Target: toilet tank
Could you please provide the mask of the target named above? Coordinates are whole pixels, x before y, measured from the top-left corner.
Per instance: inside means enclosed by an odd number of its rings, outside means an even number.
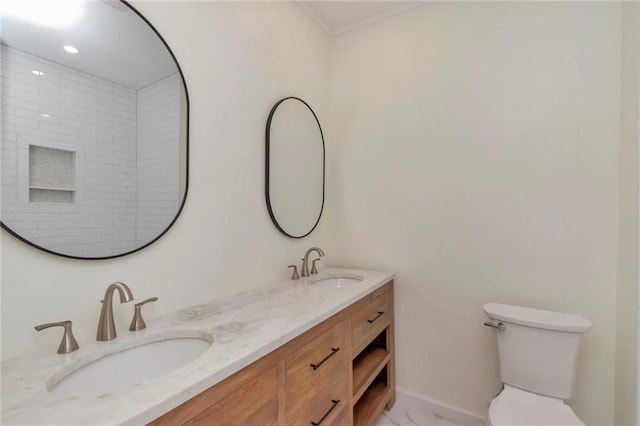
[[[484,311],[494,324],[503,323],[503,330],[496,329],[499,357],[501,382],[528,391],[547,396],[563,399],[570,399],[573,395],[579,345],[582,336],[592,325],[588,319],[578,315],[494,303],[484,304]]]

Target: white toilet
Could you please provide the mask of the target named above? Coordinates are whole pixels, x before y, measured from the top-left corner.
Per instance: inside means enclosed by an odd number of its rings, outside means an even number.
[[[585,425],[564,401],[573,397],[574,382],[580,339],[584,333],[591,328],[591,322],[582,316],[493,303],[484,305],[484,310],[490,320],[484,324],[495,328],[499,352],[500,368],[500,377],[505,387],[491,402],[488,415],[488,424],[493,426],[554,425]]]

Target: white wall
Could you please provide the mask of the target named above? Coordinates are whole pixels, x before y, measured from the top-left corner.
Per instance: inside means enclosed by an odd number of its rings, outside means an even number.
[[[66,253],[81,256],[86,255],[88,249],[96,256],[106,256],[131,250],[135,247],[136,207],[136,90],[93,76],[25,52],[2,45],[2,123],[2,216],[12,229],[39,245]],[[71,204],[29,203],[29,145],[35,145],[75,152],[75,201]],[[32,70],[45,72],[42,76],[33,75]]]
[[[579,3],[432,2],[393,18],[338,37],[332,45],[331,104],[332,175],[337,176],[330,190],[337,199],[329,221],[344,241],[335,249],[342,264],[397,271],[396,290],[397,367],[399,387],[484,417],[488,402],[499,389],[497,352],[492,331],[484,326],[483,303],[500,302],[583,314],[595,324],[585,337],[580,358],[576,395],[570,404],[587,424],[613,424],[616,328],[621,76],[621,4]]]
[[[620,172],[620,212],[618,253],[619,261],[618,301],[617,308],[615,420],[615,425],[637,425],[636,415],[638,390],[637,377],[637,354],[638,330],[637,325],[640,318],[640,306],[638,302],[638,261],[640,252],[638,250],[638,199],[639,187],[638,176],[640,129],[639,115],[640,107],[640,3],[628,2],[623,5],[622,36],[621,127]]]
[[[180,174],[180,131],[181,109],[180,105],[182,81],[179,74],[176,73],[139,90],[137,94],[137,215],[136,237],[138,246],[144,245],[158,236],[173,220],[182,200],[179,196],[179,185],[182,181]]]
[[[104,261],[76,261],[48,255],[19,242],[3,231],[0,235],[2,279],[2,358],[6,359],[38,349],[55,351],[61,335],[55,332],[35,333],[33,325],[44,322],[71,319],[79,341],[95,337],[101,299],[108,284],[118,279],[129,284],[137,300],[158,295],[160,300],[148,307],[147,315],[152,316],[249,288],[257,287],[288,276],[287,264],[297,262],[307,248],[316,244],[326,249],[330,237],[323,219],[311,237],[298,242],[282,236],[270,222],[264,199],[264,130],[268,113],[275,102],[284,96],[295,95],[309,101],[322,123],[327,120],[328,94],[328,40],[299,6],[293,3],[137,2],[133,4],[150,20],[171,47],[181,65],[188,86],[191,110],[190,135],[190,181],[188,197],[183,213],[174,226],[164,237],[143,251],[121,258]],[[119,333],[125,333],[133,312],[133,305],[114,305]]]

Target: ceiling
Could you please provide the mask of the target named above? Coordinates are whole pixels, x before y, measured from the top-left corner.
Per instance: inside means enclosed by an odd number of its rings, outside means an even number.
[[[76,23],[64,28],[48,27],[6,15],[1,15],[1,43],[9,46],[98,77],[135,89],[144,87],[176,72],[177,68],[167,49],[152,29],[132,11],[121,2],[88,0],[83,2],[82,18]],[[74,55],[68,53],[63,50],[63,45],[73,45],[79,49],[79,53]],[[50,2],[65,0],[46,0]]]
[[[330,36],[336,36],[348,31],[376,22],[422,4],[420,1],[368,1],[364,0],[360,1],[337,1],[327,0],[325,1],[300,1],[299,3],[320,25]]]
[[[0,15],[2,31],[0,41],[4,44],[134,89],[142,88],[177,71],[175,63],[152,29],[133,12],[118,1],[108,0],[83,0],[84,8],[82,18],[79,22],[65,28],[48,27],[4,15]],[[299,1],[299,3],[330,36],[336,36],[350,30],[381,20],[419,5],[420,1]],[[68,44],[75,46],[81,51],[75,55],[69,55],[61,47]],[[66,0],[38,0],[49,6],[55,7],[56,2],[62,2]],[[8,2],[13,0],[0,0]]]

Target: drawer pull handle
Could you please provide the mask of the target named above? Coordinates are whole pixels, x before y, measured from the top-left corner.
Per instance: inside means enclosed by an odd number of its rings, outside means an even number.
[[[338,348],[331,348],[331,353],[324,358],[319,362],[316,364],[310,364],[310,365],[314,371],[317,369],[340,350],[339,346]]]
[[[374,318],[366,320],[369,321],[367,322],[371,324],[373,323],[378,319],[384,314],[384,311],[378,311],[376,316]]]
[[[321,417],[319,421],[316,422],[312,421],[311,424],[313,426],[319,426],[336,407],[340,402],[339,398],[338,400],[330,400],[332,401],[332,405],[326,413]]]

